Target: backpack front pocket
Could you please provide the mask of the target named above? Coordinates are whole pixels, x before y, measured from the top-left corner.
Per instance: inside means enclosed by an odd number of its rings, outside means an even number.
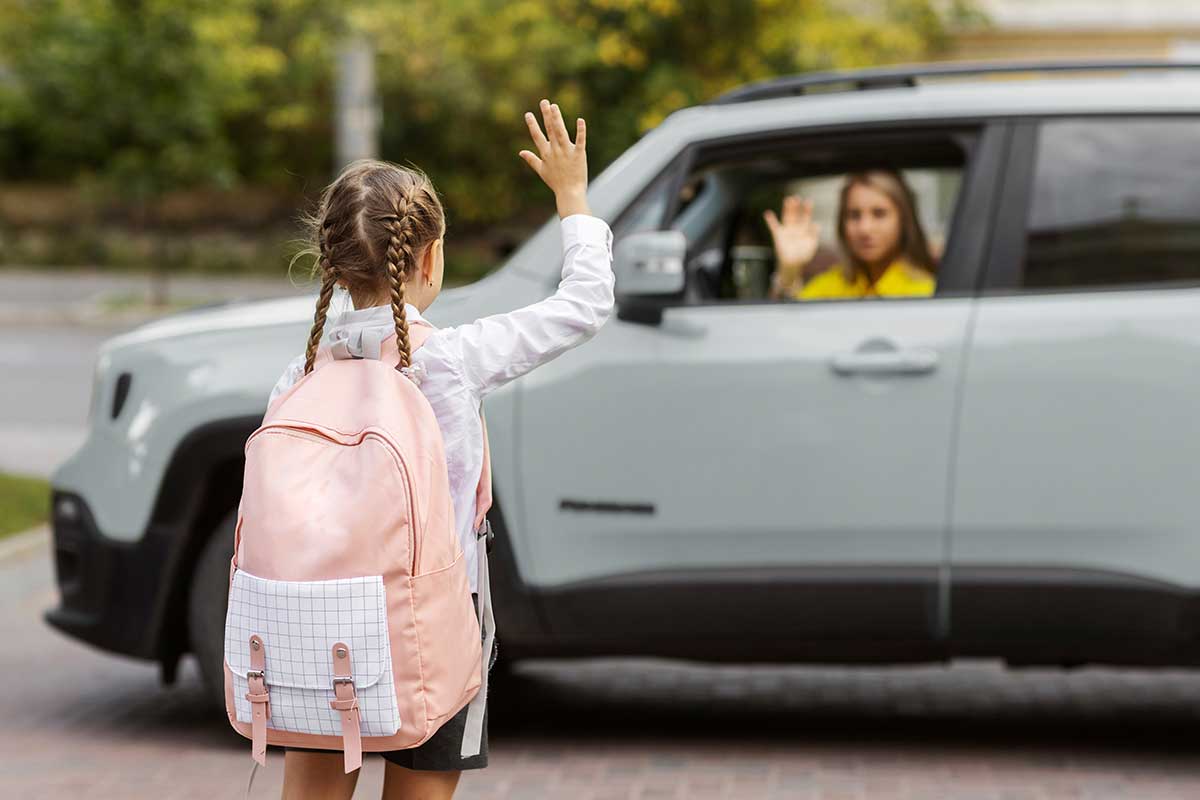
[[[225,629],[225,659],[232,676],[237,721],[252,722],[248,675],[251,671],[251,636],[259,637],[264,657],[263,676],[270,698],[268,727],[278,730],[309,734],[342,735],[341,716],[329,703],[335,699],[332,648],[338,642],[349,647],[353,681],[363,736],[393,736],[401,727],[393,676],[383,576],[369,576],[321,581],[283,581],[260,578],[238,569],[232,579]]]

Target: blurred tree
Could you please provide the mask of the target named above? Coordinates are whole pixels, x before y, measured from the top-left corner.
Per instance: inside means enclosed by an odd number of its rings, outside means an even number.
[[[129,210],[135,232],[154,222],[154,202],[171,190],[200,186],[231,188],[245,181],[280,181],[288,162],[297,157],[314,163],[327,157],[329,124],[322,97],[330,79],[320,59],[289,59],[287,46],[304,47],[321,40],[341,17],[320,14],[323,4],[242,0],[31,0],[6,3],[0,13],[0,60],[12,78],[0,91],[0,138],[13,141],[1,173],[24,180],[77,180],[93,191],[111,194]],[[156,253],[159,279],[151,290],[155,301],[165,303],[166,252]]]
[[[88,174],[115,180],[126,193],[152,196],[170,188],[198,184],[233,186],[241,181],[270,179],[270,172],[298,155],[318,161],[328,153],[328,147],[311,150],[312,135],[329,133],[325,96],[330,77],[324,63],[324,41],[341,15],[321,12],[329,3],[240,0],[19,0],[4,4],[0,16],[0,61],[12,75],[8,101],[0,109],[0,123],[24,133],[21,140],[37,142],[27,161],[3,164],[4,175],[55,180]],[[292,57],[291,49],[314,53],[315,58]]]
[[[200,183],[229,186],[249,182],[318,188],[328,179],[333,157],[331,111],[333,49],[345,32],[365,33],[375,41],[383,118],[383,157],[420,166],[436,180],[454,220],[487,224],[551,204],[516,153],[528,143],[521,115],[542,97],[554,97],[568,118],[587,116],[593,174],[676,109],[704,101],[741,83],[800,71],[928,59],[944,48],[951,26],[974,15],[972,0],[526,0],[407,0],[401,4],[356,0],[5,0],[0,12],[0,176],[58,180],[93,175],[115,183],[126,196],[152,198],[169,188]]]
[[[391,158],[409,158],[427,168],[461,217],[483,221],[499,220],[530,204],[547,205],[525,165],[514,154],[528,143],[521,114],[547,95],[558,101],[568,119],[581,115],[588,117],[592,171],[596,172],[674,110],[700,102],[746,82],[804,71],[927,59],[946,47],[951,26],[975,18],[969,0],[724,0],[454,0],[414,0],[397,6],[359,6],[351,15],[352,22],[375,35],[379,44],[384,114],[383,151]]]

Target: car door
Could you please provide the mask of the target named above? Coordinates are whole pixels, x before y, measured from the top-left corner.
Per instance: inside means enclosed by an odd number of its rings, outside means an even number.
[[[951,441],[975,277],[984,249],[993,183],[1006,129],[996,126],[955,132],[967,145],[936,297],[798,303],[739,298],[681,298],[648,315],[627,307],[586,346],[524,378],[519,401],[521,488],[530,554],[523,579],[538,589],[555,636],[591,651],[722,657],[817,657],[809,642],[822,641],[821,655],[851,654],[856,642],[871,641],[873,657],[895,658],[938,635],[940,575],[944,562]],[[730,226],[690,225],[708,197],[736,192],[736,185],[693,180],[711,158],[737,163],[737,154],[696,147],[665,183],[668,192],[683,187],[683,200],[665,203],[654,192],[628,215],[644,221],[646,203],[685,207],[666,216],[689,237],[692,269],[704,269],[714,237],[725,256],[754,249],[730,240]],[[770,165],[778,153],[830,153],[826,164],[848,169],[889,142],[918,161],[929,139],[949,140],[952,132],[923,130],[857,141],[848,132],[754,148],[751,164]]]
[[[964,387],[952,526],[952,631],[961,652],[1001,652],[1018,660],[1150,659],[1194,636],[1189,596],[1200,582],[1200,507],[1195,500],[1195,460],[1200,444],[1195,395],[1200,363],[1200,139],[1200,116],[1050,118],[1018,129],[984,295],[980,300]]]

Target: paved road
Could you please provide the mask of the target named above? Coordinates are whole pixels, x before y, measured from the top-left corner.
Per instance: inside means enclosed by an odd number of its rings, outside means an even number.
[[[1160,800],[1200,797],[1200,675],[1183,672],[1093,670],[1008,672],[988,662],[916,668],[695,667],[645,660],[528,663],[493,691],[491,768],[464,776],[458,796],[463,800],[567,798],[571,800],[652,800],[704,798],[842,800],[1045,800],[1061,798]],[[246,743],[204,704],[195,674],[187,665],[176,688],[160,689],[152,666],[101,654],[49,631],[40,620],[40,612],[55,601],[47,546],[0,561],[0,671],[6,687],[0,694],[0,797],[45,800],[242,797],[251,764]],[[279,797],[283,758],[273,750],[251,797]],[[378,797],[383,763],[368,756],[356,798]]]

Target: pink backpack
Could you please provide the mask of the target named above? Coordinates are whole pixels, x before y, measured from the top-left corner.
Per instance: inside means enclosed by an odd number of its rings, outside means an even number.
[[[490,468],[485,429],[485,459],[477,496],[479,603],[473,608],[464,554],[457,537],[441,433],[431,406],[415,383],[395,368],[399,358],[394,333],[383,341],[379,359],[355,359],[320,348],[312,371],[276,400],[245,446],[245,477],[235,534],[225,635],[225,699],[230,725],[252,741],[252,758],[264,765],[267,744],[344,751],[346,773],[361,766],[361,753],[414,747],[426,741],[442,723],[470,703],[462,755],[478,754],[493,628],[486,564],[486,512],[491,503]],[[431,327],[415,323],[409,330],[414,351],[433,332]]]

